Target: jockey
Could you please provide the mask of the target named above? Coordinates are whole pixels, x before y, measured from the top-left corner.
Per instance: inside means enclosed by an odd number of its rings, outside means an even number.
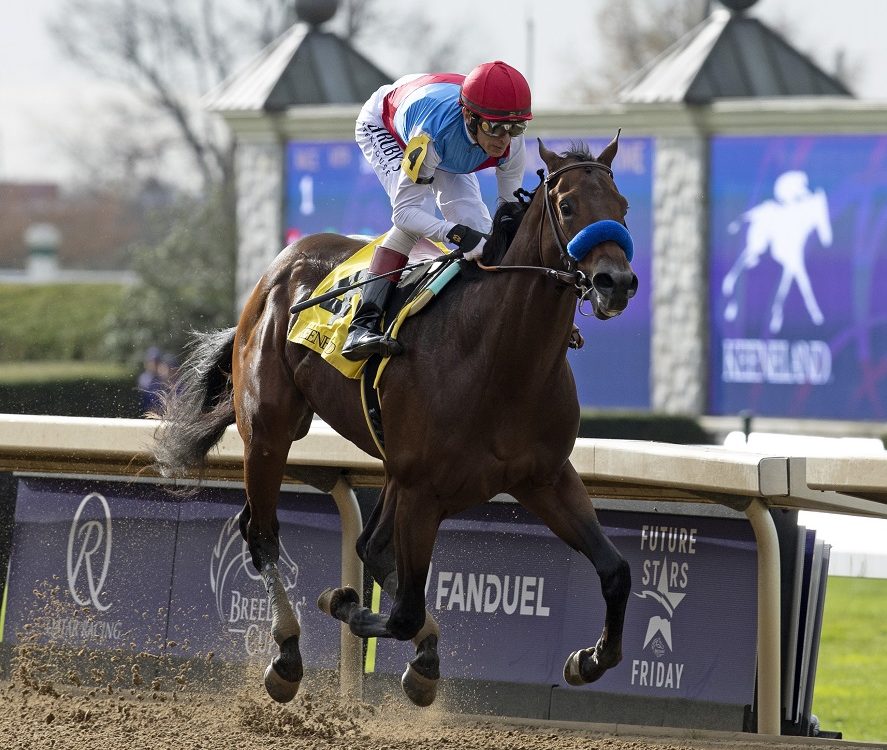
[[[493,166],[496,170],[499,201],[514,201],[514,191],[521,187],[525,165],[524,132],[532,116],[530,88],[522,74],[502,61],[481,64],[464,77],[457,74],[422,74],[406,76],[377,90],[362,108],[356,123],[356,141],[388,194],[393,208],[392,227],[374,251],[369,270],[372,275],[386,274],[365,284],[342,353],[349,361],[390,353],[381,332],[381,319],[412,247],[422,238],[455,244],[465,259],[479,260],[493,221],[482,199],[475,171]],[[436,205],[440,207],[443,218],[437,216]]]

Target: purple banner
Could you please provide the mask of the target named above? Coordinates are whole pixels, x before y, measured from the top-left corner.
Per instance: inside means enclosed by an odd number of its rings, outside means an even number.
[[[756,644],[756,549],[752,529],[742,520],[601,511],[599,515],[607,533],[632,566],[633,587],[627,610],[622,663],[592,685],[580,689],[609,693],[684,698],[744,705],[753,699]],[[442,525],[427,586],[427,604],[441,625],[442,676],[567,686],[562,675],[563,663],[572,651],[594,645],[603,627],[604,606],[598,577],[588,560],[571,550],[518,506],[493,504]],[[378,641],[376,671],[398,673],[412,655],[407,644]],[[386,597],[382,610],[391,606]]]
[[[645,138],[622,138],[614,166],[616,182],[631,206],[627,219],[635,247],[633,267],[640,280],[638,293],[622,316],[606,322],[577,314],[576,321],[586,341],[585,349],[568,353],[574,372],[580,403],[587,408],[650,408],[650,332],[651,319],[652,179],[653,140]],[[380,235],[390,228],[391,208],[386,194],[356,145],[349,142],[289,142],[287,150],[285,207],[286,238],[289,243],[307,234],[329,231],[344,234]],[[599,153],[607,144],[607,140],[560,137],[545,139],[546,147],[558,153],[568,151],[573,143],[585,141],[594,153]],[[532,190],[540,184],[535,170],[545,167],[531,138],[524,188]],[[497,191],[494,170],[484,170],[477,173],[483,196],[488,206],[495,206]]]
[[[151,485],[26,478],[19,481],[11,557],[4,639],[15,643],[26,631],[30,637],[61,643],[107,649],[134,646],[136,650],[153,650],[164,640],[178,508]]]
[[[169,640],[188,644],[191,652],[214,652],[218,657],[236,661],[277,653],[270,635],[268,600],[234,520],[243,503],[242,490],[206,488],[182,503],[154,485],[119,482],[45,479],[21,479],[19,484],[8,589],[8,603],[3,638],[16,643],[27,624],[29,637],[99,648],[131,647],[152,652]],[[339,626],[313,604],[320,591],[341,581],[340,524],[335,505],[326,494],[282,492],[278,508],[281,531],[281,569],[287,592],[302,622],[303,636],[300,643],[306,666],[333,669],[338,662]]]
[[[268,602],[235,523],[243,498],[241,490],[205,489],[186,502],[174,502],[157,486],[121,482],[20,479],[4,638],[13,643],[24,630],[40,639],[99,648],[130,647],[151,652],[168,640],[188,644],[192,653],[212,651],[225,660],[265,659],[277,650],[269,636]],[[622,663],[586,689],[610,693],[690,698],[737,704],[752,702],[756,629],[756,552],[752,530],[744,520],[603,511],[599,514],[608,534],[632,566],[633,586],[628,607]],[[566,686],[561,671],[569,652],[594,645],[603,625],[603,601],[595,569],[516,504],[491,503],[443,523],[427,585],[427,604],[441,624],[442,676]],[[340,525],[334,503],[324,494],[284,492],[279,507],[282,546],[280,565],[287,592],[302,622],[302,653],[307,667],[334,669],[338,660],[339,624],[316,609],[316,595],[340,579]],[[378,640],[374,669],[397,674],[412,655],[409,643]]]
[[[887,419],[887,296],[878,292],[887,271],[887,136],[718,137],[711,141],[711,256],[710,265],[712,341],[710,412],[729,415],[744,410],[768,416],[865,420]]]

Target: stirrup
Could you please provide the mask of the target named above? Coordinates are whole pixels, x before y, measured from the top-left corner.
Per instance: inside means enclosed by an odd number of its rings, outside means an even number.
[[[346,340],[341,353],[343,357],[351,361],[358,361],[374,355],[379,355],[383,357],[397,355],[403,352],[403,346],[398,342],[386,334],[377,333],[369,329],[356,329]]]

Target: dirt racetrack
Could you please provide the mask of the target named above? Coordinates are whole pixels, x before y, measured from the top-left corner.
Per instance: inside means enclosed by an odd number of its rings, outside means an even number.
[[[85,651],[67,652],[35,646],[19,647],[10,666],[11,679],[0,684],[0,749],[5,750],[245,750],[325,750],[329,748],[360,748],[364,750],[713,750],[761,750],[775,746],[787,750],[812,747],[790,739],[728,733],[704,733],[691,730],[642,730],[636,727],[469,717],[449,712],[440,704],[424,710],[412,707],[401,694],[388,696],[378,706],[340,698],[335,687],[308,675],[295,701],[283,707],[274,703],[263,693],[260,666],[247,667],[233,685],[213,684],[194,678],[193,662],[181,661],[162,671],[147,669],[145,661],[122,654],[114,664],[101,663]],[[813,740],[816,747],[831,746],[852,750],[873,745]]]

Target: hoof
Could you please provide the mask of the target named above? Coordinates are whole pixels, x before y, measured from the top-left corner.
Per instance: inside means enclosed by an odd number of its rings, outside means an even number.
[[[563,672],[565,681],[570,685],[575,686],[585,685],[585,681],[582,679],[579,667],[579,659],[581,652],[577,651],[571,654],[566,661]]]
[[[264,683],[266,690],[271,698],[278,703],[286,703],[292,701],[299,689],[300,681],[293,682],[286,680],[280,676],[274,668],[273,664],[269,664],[264,673]]]
[[[333,588],[328,588],[319,595],[317,602],[318,608],[327,615],[331,615],[331,610],[330,605],[333,593]]]
[[[335,612],[342,604],[347,603],[359,604],[360,600],[356,591],[350,587],[345,587],[334,589],[328,588],[322,592],[318,598],[317,603],[318,608],[323,612],[336,618]]]
[[[439,680],[427,678],[415,670],[409,663],[401,678],[401,684],[404,692],[413,704],[422,707],[426,707],[432,704],[436,697],[437,687]]]
[[[574,686],[579,686],[597,681],[607,670],[617,665],[621,660],[621,649],[617,652],[612,653],[605,659],[604,651],[599,644],[592,648],[573,652],[567,660],[564,667],[564,678],[567,683]]]

